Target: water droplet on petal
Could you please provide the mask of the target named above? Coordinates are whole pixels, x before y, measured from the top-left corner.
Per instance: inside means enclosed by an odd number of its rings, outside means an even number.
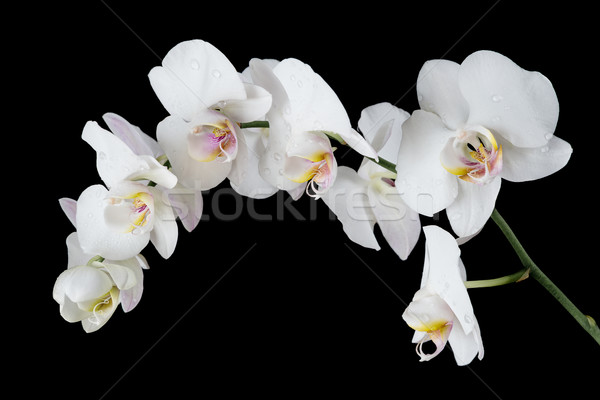
[[[465,315],[464,317],[464,321],[468,324],[472,324],[473,323],[473,319],[469,315]]]
[[[548,140],[550,140],[553,136],[553,134],[551,133],[549,133],[545,135],[545,139]]]
[[[499,122],[501,119],[501,117],[499,116],[495,116],[492,118],[492,122]]]
[[[497,103],[503,100],[503,97],[499,95],[495,94],[493,95],[492,96],[492,101]]]
[[[197,59],[192,59],[190,63],[190,67],[194,70],[199,70],[200,66],[200,64]]]
[[[220,78],[221,77],[221,73],[220,71],[215,69],[215,70],[212,71],[212,76],[216,78]]]
[[[271,170],[268,168],[264,168],[263,171],[264,174],[268,176],[269,175],[271,174]]]
[[[290,78],[290,80],[295,81],[296,77],[295,79],[295,75],[291,75]]]
[[[302,81],[298,80],[297,83],[298,87],[301,87],[299,88],[303,87],[303,85]]]
[[[542,153],[547,153],[549,151],[549,147],[547,146],[542,146],[544,147],[540,147],[542,148],[540,149]]]
[[[279,153],[274,153],[273,156],[274,160],[279,161],[280,161],[282,157],[281,156]]]
[[[285,175],[284,174],[284,170],[283,169],[279,169],[278,174],[281,176]]]
[[[99,160],[105,160],[106,158],[106,154],[102,151],[98,153],[97,156]]]

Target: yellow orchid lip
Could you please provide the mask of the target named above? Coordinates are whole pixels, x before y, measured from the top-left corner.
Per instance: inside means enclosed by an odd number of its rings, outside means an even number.
[[[455,136],[450,139],[440,154],[440,161],[443,167],[450,173],[465,181],[477,184],[485,184],[500,173],[502,166],[502,146],[498,144],[493,134],[487,129],[479,125],[468,130],[462,130]]]

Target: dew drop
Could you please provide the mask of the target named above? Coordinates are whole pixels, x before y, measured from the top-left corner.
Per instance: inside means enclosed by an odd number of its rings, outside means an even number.
[[[553,134],[551,133],[549,133],[545,135],[545,139],[548,140],[550,140],[553,136]]]
[[[501,119],[501,117],[499,116],[495,116],[492,118],[492,122],[499,122]]]
[[[268,168],[264,168],[263,171],[263,173],[267,176],[271,174],[271,170]]]
[[[291,75],[290,78],[290,80],[295,81],[296,79],[295,75]]]
[[[503,100],[503,97],[499,95],[495,95],[497,94],[493,95],[492,96],[492,101],[497,103]]]
[[[303,84],[301,80],[299,80],[298,79],[297,84],[299,88],[303,87]]]
[[[211,71],[213,72],[211,73],[214,78],[219,78],[221,77],[221,73],[220,71],[215,69],[215,70]]]
[[[274,160],[279,161],[280,161],[282,157],[281,156],[279,153],[274,153],[273,156]]]
[[[464,321],[468,324],[469,324],[473,323],[473,319],[469,315],[465,315],[464,317]]]
[[[548,146],[544,146],[541,148],[541,152],[543,153],[547,153],[549,151],[549,147]]]
[[[107,156],[106,155],[105,153],[101,151],[102,152],[97,153],[99,154],[97,155],[99,160],[105,160]]]
[[[285,175],[284,174],[284,170],[283,169],[279,169],[278,174],[281,176]]]
[[[190,63],[190,67],[194,70],[199,70],[200,66],[200,64],[197,59],[192,59]]]

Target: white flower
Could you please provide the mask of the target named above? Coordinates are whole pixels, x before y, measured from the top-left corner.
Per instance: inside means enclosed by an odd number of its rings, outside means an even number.
[[[89,333],[100,329],[113,314],[120,303],[124,312],[129,312],[138,304],[143,292],[143,273],[142,268],[148,268],[146,260],[139,254],[129,259],[117,261],[104,260],[99,261],[89,254],[85,253],[80,247],[76,233],[72,233],[67,239],[68,257],[68,268],[60,274],[55,283],[53,291],[53,298],[60,306],[60,314],[67,322],[81,322],[84,330]]]
[[[379,250],[380,248],[373,230],[375,224],[378,224],[386,241],[401,259],[406,259],[414,247],[419,237],[421,228],[418,214],[406,206],[395,189],[396,174],[366,159],[357,171],[343,166],[338,168],[338,175],[334,184],[322,198],[341,222],[344,230],[350,239],[363,246]],[[408,113],[388,103],[380,103],[363,110],[358,124],[359,129],[377,152],[378,156],[394,164],[402,137],[402,124],[408,117]]]
[[[266,150],[259,163],[259,172],[264,180],[277,188],[288,191],[296,199],[306,190],[315,197],[322,195],[334,182],[337,166],[329,139],[327,135],[335,137],[342,143],[346,143],[362,155],[376,158],[377,154],[361,135],[352,128],[346,110],[333,90],[310,66],[296,59],[291,58],[280,61],[253,59],[250,63],[251,79],[272,94],[273,104],[266,117],[270,126]]]
[[[460,258],[460,249],[451,234],[436,226],[427,226],[423,228],[426,239],[426,250],[421,289],[417,291],[402,316],[406,323],[416,331],[413,337],[413,342],[417,343],[417,352],[421,358],[420,361],[427,361],[438,355],[449,341],[458,366],[470,363],[477,354],[479,359],[483,359],[484,351],[479,326],[474,314],[472,305],[465,286],[466,274],[464,266]],[[423,344],[431,339],[436,347],[435,352],[430,354],[424,353]]]
[[[516,182],[538,179],[553,173],[562,168],[569,160],[572,150],[568,143],[554,136],[559,110],[556,94],[549,80],[538,72],[526,71],[504,56],[491,51],[479,51],[469,56],[460,64],[445,60],[434,60],[426,62],[419,73],[417,91],[421,110],[416,110],[403,126],[404,138],[398,154],[396,186],[408,205],[420,213],[428,216],[445,209],[454,232],[461,237],[473,235],[480,230],[491,214],[501,185],[501,178]]]
[[[140,130],[140,128],[131,124],[121,116],[113,113],[107,113],[103,115],[103,119],[113,134],[121,140],[135,155],[145,157],[151,157],[156,160],[161,160],[166,159],[164,151],[155,140]],[[160,191],[167,196],[170,203],[177,214],[186,230],[190,232],[196,227],[199,222],[202,215],[203,205],[203,201],[202,194],[200,189],[193,190],[185,187],[179,183],[173,187],[156,186]],[[174,179],[175,175],[169,173]]]
[[[222,182],[232,170],[233,163],[243,163],[247,158],[236,159],[240,143],[245,141],[238,123],[252,121],[262,118],[271,107],[271,95],[259,86],[243,82],[241,76],[225,55],[209,43],[199,40],[181,42],[168,52],[162,62],[162,66],[153,68],[149,74],[151,84],[159,99],[170,115],[158,124],[157,131],[158,143],[164,148],[173,170],[182,184],[187,188],[205,190],[213,188]]]

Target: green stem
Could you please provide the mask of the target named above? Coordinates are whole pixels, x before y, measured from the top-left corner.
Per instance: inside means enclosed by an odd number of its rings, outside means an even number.
[[[573,317],[596,341],[600,345],[600,329],[592,318],[583,314],[567,297],[540,269],[531,259],[509,226],[495,208],[491,217],[501,230],[517,254],[523,266],[530,271],[530,276],[540,283]]]
[[[492,279],[484,280],[466,281],[465,286],[469,289],[475,288],[479,288],[492,287],[499,286],[521,281],[529,277],[530,270],[527,268],[523,268],[517,272],[503,277]]]
[[[267,121],[250,121],[252,122],[239,123],[240,128],[244,129],[247,128],[268,128],[269,126],[269,122]]]
[[[381,157],[379,157],[379,161],[376,161],[376,160],[369,157],[365,157],[367,158],[373,162],[392,172],[396,175],[396,165],[393,163]]]

